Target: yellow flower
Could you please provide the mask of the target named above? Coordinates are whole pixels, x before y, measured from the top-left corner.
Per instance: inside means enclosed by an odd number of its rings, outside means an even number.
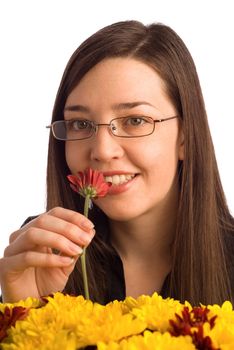
[[[73,330],[75,329],[77,320],[82,313],[83,305],[87,304],[88,305],[93,303],[85,301],[83,297],[77,297],[65,296],[60,293],[56,293],[54,298],[48,297],[48,303],[43,307],[36,309],[31,309],[28,316],[25,320],[16,323],[15,327],[9,330],[9,336],[2,345],[4,350],[11,350],[15,349],[24,350],[35,350],[35,347],[42,349],[51,350],[56,348],[61,349],[75,350],[77,339]],[[67,344],[66,347],[61,347],[62,343]],[[77,316],[73,317],[76,312]],[[12,345],[8,346],[9,342]]]
[[[232,308],[232,304],[226,300],[221,307],[217,305],[207,306],[210,311],[209,315],[209,319],[214,316],[217,316],[214,327],[211,329],[208,323],[204,325],[204,334],[212,339],[213,344],[216,348],[220,348],[223,350],[234,350],[234,312]]]
[[[203,346],[214,349],[227,350],[234,350],[234,313],[231,303],[225,302],[221,307],[216,305],[198,308],[192,308],[188,302],[184,304],[170,298],[164,299],[156,293],[151,296],[142,296],[136,299],[130,297],[121,302],[115,301],[110,303],[105,306],[86,300],[81,296],[77,297],[56,293],[52,296],[47,297],[47,303],[43,304],[36,299],[30,298],[15,304],[0,304],[2,317],[0,313],[0,332],[2,327],[3,340],[0,345],[2,350],[71,350],[84,349],[88,346],[97,346],[97,350],[192,350],[196,349],[196,343],[199,348]],[[3,313],[7,305],[11,309],[15,306],[22,306],[28,308],[28,313],[24,319],[19,319],[11,329],[7,318],[9,313]],[[170,320],[174,320],[174,327],[170,324]]]
[[[175,318],[175,313],[180,314],[184,307],[185,306],[178,301],[170,298],[164,299],[155,292],[152,297],[143,295],[136,299],[136,300],[130,297],[126,298],[125,304],[131,314],[143,321],[147,323],[147,328],[151,330],[156,330],[164,332],[168,329],[169,325],[169,320]],[[191,307],[189,303],[184,304],[191,309]]]
[[[196,349],[192,342],[191,338],[187,336],[185,337],[179,336],[181,337],[173,337],[167,332],[163,334],[156,332],[152,333],[148,331],[145,331],[143,336],[134,336],[129,338],[118,343],[114,342],[107,344],[101,343],[101,342],[97,344],[97,350],[134,350],[138,349],[143,350],[194,350]]]
[[[27,308],[34,308],[38,307],[43,304],[42,303],[39,299],[35,298],[28,297],[27,299],[19,301],[20,302],[10,303],[0,303],[0,311],[2,311],[3,312],[6,307],[9,307],[10,309],[16,306],[21,306]]]
[[[83,317],[77,325],[76,329],[76,333],[78,337],[78,346],[85,346],[95,344],[99,341],[108,342],[113,340],[118,341],[126,337],[143,332],[146,327],[145,322],[135,318],[132,314],[124,314],[122,311],[122,307],[120,303],[111,303],[105,306],[102,306],[98,304],[94,304],[92,312],[87,317]]]
[[[108,342],[112,340],[117,341],[125,337],[143,332],[145,328],[145,323],[135,318],[130,314],[123,314],[121,303],[114,302],[105,306],[87,301],[82,297],[65,296],[59,293],[55,293],[54,298],[49,297],[48,302],[44,307],[37,309],[31,309],[27,318],[21,322],[17,322],[15,327],[10,329],[7,341],[15,344],[20,344],[19,349],[26,349],[30,350],[36,347],[42,346],[47,349],[54,349],[54,345],[59,337],[65,341],[77,343],[74,349],[90,345],[94,345],[99,341]],[[3,345],[3,349],[14,349],[14,347],[9,348]]]

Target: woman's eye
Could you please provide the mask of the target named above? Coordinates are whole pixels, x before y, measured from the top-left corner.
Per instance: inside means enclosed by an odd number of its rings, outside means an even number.
[[[137,126],[142,125],[148,122],[147,119],[148,118],[142,117],[129,117],[131,118],[127,118],[126,123],[127,125],[132,126]]]
[[[70,128],[76,131],[82,130],[90,128],[90,122],[86,120],[73,120],[72,122],[71,120]]]

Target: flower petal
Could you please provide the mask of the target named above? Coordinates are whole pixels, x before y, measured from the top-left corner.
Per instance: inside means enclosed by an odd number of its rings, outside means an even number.
[[[104,197],[108,192],[109,188],[112,184],[106,182],[102,173],[96,170],[89,168],[88,168],[83,172],[78,172],[77,175],[68,175],[67,177],[70,182],[70,186],[74,191],[79,193],[83,196],[89,195],[92,198]]]

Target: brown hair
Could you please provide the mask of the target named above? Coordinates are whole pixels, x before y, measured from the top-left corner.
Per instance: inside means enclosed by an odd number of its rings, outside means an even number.
[[[177,225],[173,250],[173,262],[170,277],[168,295],[183,301],[187,300],[194,304],[203,303],[220,303],[227,299],[232,300],[231,286],[227,264],[230,255],[227,250],[226,245],[228,235],[233,232],[233,220],[228,210],[220,180],[199,80],[193,60],[187,48],[179,36],[170,27],[160,24],[153,24],[146,26],[139,22],[133,21],[126,21],[113,24],[102,29],[86,40],[74,53],[70,59],[64,73],[57,95],[54,107],[52,121],[63,119],[63,110],[67,97],[82,78],[92,67],[105,58],[116,57],[131,57],[150,65],[164,79],[167,89],[167,93],[181,118],[185,139],[185,160],[179,164],[180,195]],[[48,159],[47,191],[47,209],[57,206],[61,206],[82,212],[83,206],[82,199],[72,193],[67,183],[66,176],[69,172],[65,159],[64,142],[58,141],[50,135]],[[102,303],[105,299],[105,280],[100,262],[109,254],[107,245],[103,242],[98,233],[105,231],[108,235],[108,219],[98,208],[94,208],[91,215],[96,227],[97,233],[93,243],[88,250],[89,270],[89,279],[91,283],[91,291],[93,299]],[[79,263],[70,277],[66,290],[73,293],[83,293]]]

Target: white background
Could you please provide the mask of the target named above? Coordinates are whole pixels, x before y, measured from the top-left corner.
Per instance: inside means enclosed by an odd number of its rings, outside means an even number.
[[[50,123],[53,103],[63,70],[71,54],[81,42],[94,32],[107,24],[121,20],[136,19],[146,24],[153,22],[161,22],[170,26],[182,37],[191,52],[196,64],[205,98],[208,115],[222,181],[231,211],[234,215],[234,170],[233,161],[234,139],[234,93],[233,89],[234,77],[234,26],[232,0],[213,1],[209,0],[184,1],[174,0],[146,1],[129,0],[69,1],[0,0],[0,109],[1,113],[0,132],[1,169],[0,174],[1,197],[0,218],[0,256],[7,244],[10,233],[18,228],[27,216],[43,212],[45,207],[45,184],[48,131],[44,126]]]

